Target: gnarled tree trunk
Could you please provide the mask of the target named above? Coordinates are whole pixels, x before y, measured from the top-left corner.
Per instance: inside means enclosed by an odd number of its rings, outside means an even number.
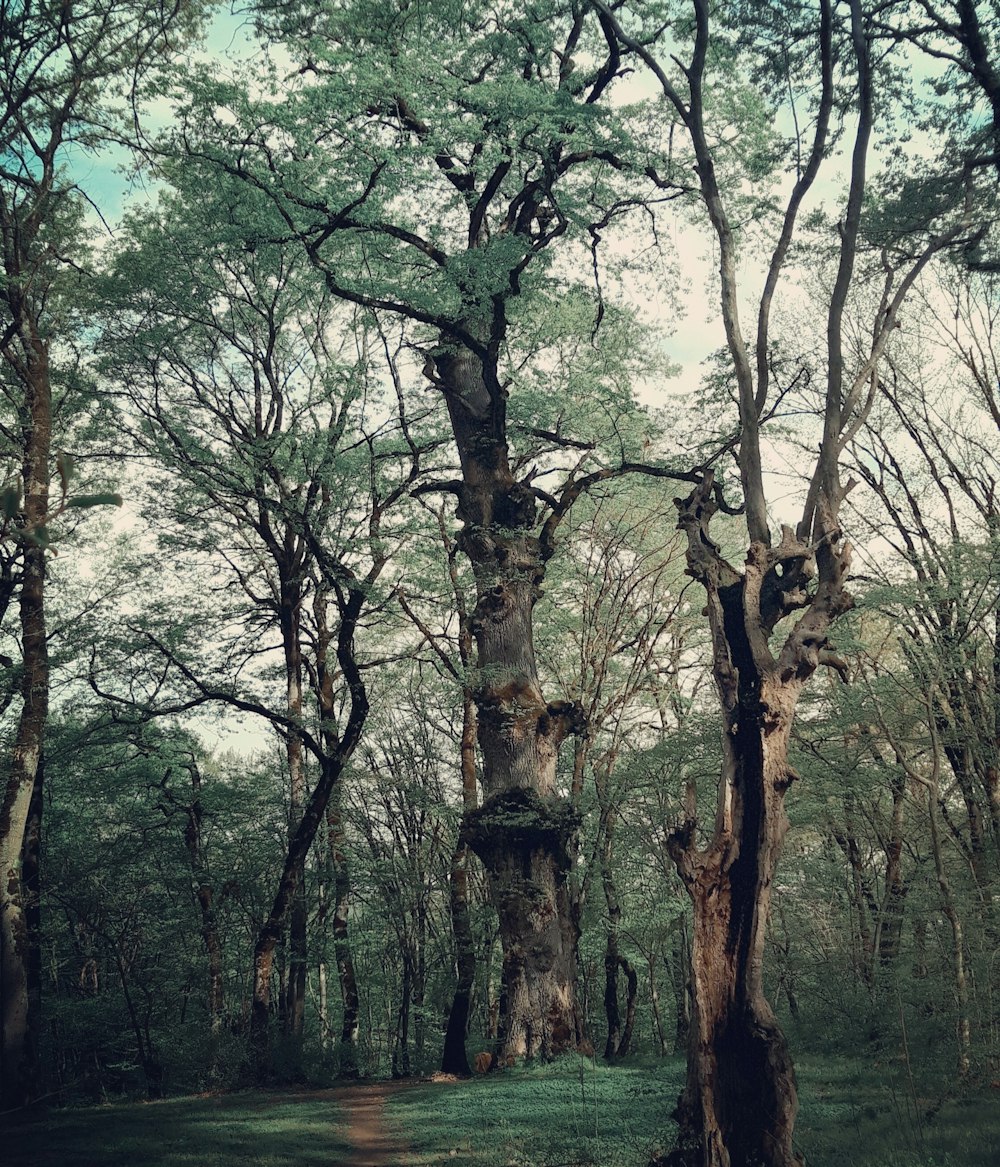
[[[677,1167],[790,1167],[801,1162],[791,1142],[797,1108],[795,1077],[787,1043],[764,993],[762,973],[771,890],[787,825],[783,799],[795,776],[788,759],[789,740],[799,695],[820,662],[841,665],[827,650],[826,628],[852,601],[843,584],[851,553],[830,521],[829,509],[820,509],[817,544],[806,544],[786,528],[777,548],[758,540],[750,544],[743,573],[730,566],[709,536],[708,526],[715,509],[711,474],[687,500],[679,503],[681,528],[688,534],[688,570],[705,585],[713,651],[713,669],[722,711],[722,762],[714,825],[706,846],[699,849],[694,787],[686,792],[684,824],[669,838],[669,850],[692,901],[691,1006],[687,1083],[678,1107],[680,1130],[677,1148],[659,1163]],[[793,607],[806,607],[775,657],[767,641],[777,621]],[[816,593],[807,603],[805,587],[819,560],[820,580]]]
[[[576,816],[569,802],[555,793],[556,761],[560,744],[574,726],[574,711],[563,703],[547,704],[540,687],[533,642],[532,619],[544,573],[544,561],[535,531],[536,501],[529,487],[516,480],[510,468],[506,438],[505,394],[496,377],[495,355],[486,344],[479,353],[445,340],[433,358],[433,379],[445,396],[464,475],[459,487],[460,548],[471,562],[478,598],[471,622],[477,652],[475,698],[483,771],[484,805],[464,816],[463,839],[486,865],[503,946],[504,1005],[496,1053],[501,1057],[552,1056],[576,1046],[580,1031],[575,996],[577,929],[570,910],[567,879],[572,863]]]
[[[787,1044],[763,992],[762,969],[770,893],[787,822],[782,798],[791,778],[787,761],[787,745],[798,686],[768,686],[758,681],[750,685],[727,719],[725,762],[729,821],[723,836],[703,854],[674,844],[675,859],[693,904],[692,977],[693,984],[687,1084],[679,1106],[681,1136],[679,1148],[667,1162],[680,1165],[787,1167],[798,1160],[791,1143],[797,1102],[795,1078]]]

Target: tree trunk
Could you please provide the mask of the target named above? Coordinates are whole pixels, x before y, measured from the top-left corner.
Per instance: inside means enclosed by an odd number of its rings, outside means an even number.
[[[466,1046],[471,998],[476,972],[476,951],[469,910],[468,887],[468,868],[471,852],[460,840],[453,854],[450,872],[450,899],[452,926],[456,952],[457,981],[444,1041],[441,1068],[442,1072],[466,1077],[471,1075]],[[476,719],[471,694],[465,694],[463,702],[463,726],[461,746],[461,764],[463,788],[463,809],[467,813],[476,809],[477,801],[475,751]]]
[[[408,1078],[411,1073],[409,1042],[410,1012],[412,985],[411,963],[409,955],[404,952],[399,1004],[397,1015],[391,1062],[391,1074],[393,1079]]]
[[[762,989],[762,965],[771,887],[787,822],[782,801],[790,780],[787,747],[799,685],[754,679],[752,665],[743,659],[739,699],[725,722],[724,798],[718,810],[724,825],[715,845],[701,853],[672,839],[671,849],[693,904],[692,975],[692,1019],[689,1043],[687,1083],[678,1108],[680,1131],[677,1149],[662,1162],[674,1167],[789,1167],[800,1162],[791,1140],[798,1105],[795,1078],[787,1043]]]
[[[221,1033],[224,1016],[224,980],[223,951],[215,914],[214,893],[203,845],[202,831],[201,776],[198,767],[193,763],[188,767],[192,784],[192,798],[186,809],[187,819],[184,836],[194,882],[194,892],[201,916],[203,940],[208,960],[209,985],[208,990],[208,1008],[211,1037],[215,1043]]]
[[[450,897],[452,924],[456,949],[457,981],[444,1039],[441,1067],[442,1072],[467,1077],[471,1075],[466,1046],[470,1009],[471,995],[476,973],[476,955],[468,904],[468,880],[467,869],[470,853],[468,847],[459,845],[453,854],[450,873]]]
[[[624,1026],[617,1050],[617,1058],[625,1058],[630,1051],[633,1039],[638,995],[638,972],[627,958],[620,956],[618,961],[626,979],[626,1010]]]
[[[42,967],[41,862],[41,838],[45,762],[44,754],[40,760],[30,804],[22,856],[22,886],[27,949],[26,960],[27,1018],[31,1065],[38,1067],[38,1042],[41,1032]],[[36,1075],[35,1090],[41,1085]]]
[[[482,860],[488,872],[492,900],[498,912],[503,950],[507,1008],[503,1016],[497,1053],[502,1057],[552,1056],[577,1046],[579,1027],[575,996],[577,929],[571,913],[566,879],[572,866],[576,815],[568,801],[555,794],[556,761],[560,744],[575,725],[575,710],[564,703],[547,704],[541,692],[533,644],[533,611],[544,575],[544,561],[536,534],[536,500],[530,488],[515,479],[509,464],[506,436],[505,392],[497,379],[494,353],[483,345],[484,357],[445,338],[434,357],[435,381],[445,394],[462,468],[458,515],[463,524],[457,543],[469,560],[476,580],[477,601],[471,624],[476,644],[479,685],[475,692],[485,805],[465,816],[462,839]]]
[[[20,606],[23,669],[21,710],[0,817],[0,1054],[0,1110],[24,1105],[34,1092],[37,1033],[32,1031],[33,1014],[29,1004],[30,939],[21,882],[22,856],[33,793],[41,769],[49,693],[49,679],[45,611],[45,555],[43,549],[29,538],[25,541]],[[35,533],[44,522],[48,507],[48,465],[51,437],[51,406],[47,349],[34,327],[30,327],[30,357],[25,384],[23,481],[25,492],[23,509],[25,527]]]
[[[682,915],[679,919],[676,934],[676,940],[673,944],[669,966],[675,1001],[675,1017],[674,1052],[687,1049],[690,1038],[691,1016],[691,956],[686,917]]]
[[[288,976],[285,990],[284,1015],[285,1032],[294,1047],[295,1072],[300,1071],[301,1047],[304,1027],[307,963],[307,913],[305,879],[305,855],[303,855],[295,875],[295,886],[289,916]],[[287,705],[288,716],[294,721],[301,722],[303,712],[302,673],[299,607],[301,603],[301,585],[296,578],[281,581],[280,622],[285,658]],[[293,838],[300,822],[306,797],[304,760],[302,742],[297,733],[289,733],[286,738],[286,753],[289,776],[289,842]],[[294,562],[290,554],[287,560]]]
[[[466,836],[490,874],[491,895],[498,914],[503,953],[503,1000],[497,1048],[498,1057],[551,1057],[577,1046],[579,1031],[575,998],[576,960],[576,936],[569,915],[567,876],[570,860],[564,846],[576,827],[562,800],[541,798],[528,790],[515,788],[490,800],[466,820]]]
[[[350,945],[348,924],[351,891],[350,872],[344,846],[343,826],[340,810],[340,790],[338,786],[327,814],[330,852],[334,874],[334,891],[333,938],[342,1002],[342,1023],[338,1049],[339,1071],[341,1077],[354,1078],[359,1074],[358,1054],[359,1034],[359,997]]]
[[[328,650],[333,638],[327,624],[327,591],[318,586],[314,598],[317,637],[316,668],[323,751],[318,751],[319,774],[288,845],[283,869],[269,915],[259,930],[254,949],[248,1074],[252,1081],[267,1077],[269,1072],[268,1037],[272,970],[275,950],[284,929],[309,850],[334,796],[338,791],[343,772],[357,745],[369,710],[367,691],[354,654],[353,636],[366,598],[364,589],[352,588],[340,609],[340,625],[336,635],[336,661],[350,694],[348,719],[342,735],[337,734],[337,706],[333,689],[332,662],[328,661]],[[337,902],[335,932],[341,926],[346,944],[347,897],[344,891],[347,870],[337,872]]]
[[[622,1032],[622,1025],[618,999],[618,986],[619,954],[617,942],[617,929],[609,925],[606,937],[604,961],[605,975],[604,1004],[607,1029],[607,1034],[604,1055],[605,1060],[612,1061],[618,1056]]]

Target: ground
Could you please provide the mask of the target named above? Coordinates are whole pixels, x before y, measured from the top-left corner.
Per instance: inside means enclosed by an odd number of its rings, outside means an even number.
[[[352,1149],[351,1167],[396,1167],[403,1162],[406,1149],[402,1140],[387,1129],[384,1113],[386,1099],[389,1095],[411,1087],[412,1083],[373,1083],[341,1088],[326,1092],[327,1096],[341,1108],[346,1126],[345,1140]]]
[[[554,1064],[523,1067],[470,1080],[370,1083],[313,1091],[212,1094],[148,1103],[120,1103],[5,1116],[6,1125],[0,1137],[2,1167],[441,1167],[645,1167],[651,1151],[669,1145],[674,1130],[670,1115],[685,1073],[683,1059],[637,1061],[614,1067],[583,1058],[565,1058]],[[987,1081],[960,1086],[951,1074],[928,1074],[924,1080],[912,1080],[905,1065],[874,1064],[862,1058],[801,1058],[798,1069],[802,1107],[795,1137],[810,1167],[995,1167],[1000,1161],[1000,1092]]]

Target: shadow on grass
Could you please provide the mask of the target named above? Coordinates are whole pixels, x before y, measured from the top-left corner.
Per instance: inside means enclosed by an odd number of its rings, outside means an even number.
[[[0,1157],[5,1167],[341,1167],[351,1167],[353,1151],[345,1137],[342,1114],[333,1100],[254,1093],[143,1104],[119,1105],[21,1118],[5,1127]]]
[[[874,1066],[860,1059],[834,1058],[802,1058],[798,1067],[800,1111],[795,1138],[808,1163],[824,1167],[995,1167],[1000,1161],[1000,1099],[988,1087],[961,1086],[950,1077],[925,1075],[923,1081],[912,1083],[902,1067]]]

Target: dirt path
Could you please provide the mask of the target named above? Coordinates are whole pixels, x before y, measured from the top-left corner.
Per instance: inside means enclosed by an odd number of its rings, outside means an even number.
[[[329,1095],[342,1107],[347,1123],[346,1140],[353,1149],[349,1167],[400,1167],[405,1151],[405,1145],[387,1132],[383,1124],[384,1099],[390,1094],[410,1088],[414,1083],[399,1082],[335,1088]]]

